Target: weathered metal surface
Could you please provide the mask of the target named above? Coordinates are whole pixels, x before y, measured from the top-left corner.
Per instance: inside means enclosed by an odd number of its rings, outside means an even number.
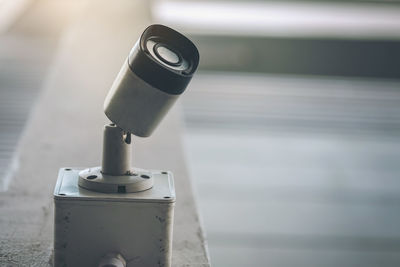
[[[148,266],[171,267],[172,237],[173,216],[175,200],[175,195],[173,177],[171,172],[157,171],[149,171],[154,178],[154,185],[152,189],[134,193],[110,193],[106,194],[84,189],[78,186],[79,169],[71,168],[62,168],[60,170],[54,194],[55,211],[54,226],[54,267],[97,266],[103,257],[110,253],[120,253],[126,260],[126,266],[131,267]]]
[[[106,121],[102,108],[104,98],[119,68],[131,46],[145,26],[149,24],[147,2],[118,0],[111,3],[107,1],[90,1],[78,21],[71,26],[60,45],[58,56],[22,138],[19,151],[21,162],[20,167],[7,192],[0,194],[0,265],[33,266],[49,266],[52,252],[53,218],[52,192],[56,181],[58,167],[63,166],[97,166],[101,161],[102,127]],[[175,175],[177,198],[173,239],[173,266],[209,266],[203,235],[193,197],[181,148],[179,113],[174,108],[150,139],[134,139],[135,153],[134,161],[136,166],[148,169],[170,169]]]

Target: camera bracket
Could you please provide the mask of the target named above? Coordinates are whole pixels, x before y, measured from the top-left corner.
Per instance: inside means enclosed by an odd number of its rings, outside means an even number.
[[[143,191],[152,188],[154,181],[151,172],[136,168],[131,168],[131,133],[125,131],[112,123],[104,126],[103,155],[102,166],[84,169],[79,174],[79,186],[86,189],[98,192],[109,193],[131,193]]]

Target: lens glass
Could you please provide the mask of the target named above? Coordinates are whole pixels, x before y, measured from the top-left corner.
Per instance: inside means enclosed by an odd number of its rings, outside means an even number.
[[[161,41],[156,39],[151,38],[147,40],[146,45],[147,50],[153,58],[163,65],[178,71],[186,71],[189,67],[189,62],[184,58],[181,55],[178,51],[166,44]]]
[[[154,47],[154,51],[156,54],[160,59],[168,64],[173,65],[179,65],[179,64],[181,61],[181,57],[176,53],[165,46],[161,44],[162,45],[159,45]]]

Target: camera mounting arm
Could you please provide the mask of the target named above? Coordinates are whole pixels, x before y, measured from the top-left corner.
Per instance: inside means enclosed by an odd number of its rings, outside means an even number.
[[[102,163],[101,172],[104,174],[116,176],[123,175],[131,175],[131,133],[125,131],[117,126],[113,123],[104,126],[103,137],[103,146]]]

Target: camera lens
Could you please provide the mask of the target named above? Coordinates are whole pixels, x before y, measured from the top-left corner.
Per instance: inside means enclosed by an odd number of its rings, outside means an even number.
[[[156,88],[167,93],[176,94],[182,94],[197,68],[199,61],[199,57],[198,50],[190,40],[176,31],[168,27],[161,25],[150,25],[143,33],[139,40],[131,51],[128,61],[130,68],[135,74],[148,83]]]
[[[176,48],[172,47],[169,45],[161,42],[155,39],[148,39],[146,43],[147,52],[155,59],[160,63],[174,70],[181,71],[186,71],[189,67],[189,63],[187,59],[183,58],[180,52],[178,52]]]
[[[160,43],[156,45],[155,45],[153,49],[153,50],[157,57],[159,59],[163,62],[171,66],[180,66],[182,61],[182,59],[179,53],[174,51],[166,46],[165,44]]]

